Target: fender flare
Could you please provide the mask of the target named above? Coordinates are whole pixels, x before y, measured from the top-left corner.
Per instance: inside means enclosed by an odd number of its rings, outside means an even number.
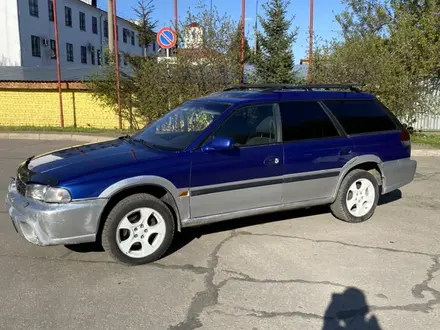
[[[145,176],[138,176],[125,179],[119,181],[111,185],[107,188],[100,194],[98,198],[106,199],[109,200],[118,193],[130,188],[148,185],[157,186],[162,188],[167,191],[174,201],[176,207],[177,217],[177,227],[180,232],[182,219],[185,219],[189,214],[189,202],[186,203],[182,201],[182,198],[179,198],[180,190],[176,188],[173,183],[163,177],[147,175]]]
[[[382,161],[377,155],[369,154],[370,155],[365,155],[357,156],[353,158],[344,165],[341,170],[340,173],[337,184],[334,191],[332,195],[332,203],[336,198],[336,196],[338,192],[343,179],[344,179],[348,172],[349,172],[355,167],[362,164],[366,163],[370,163],[372,162],[377,164],[378,165],[382,163]]]

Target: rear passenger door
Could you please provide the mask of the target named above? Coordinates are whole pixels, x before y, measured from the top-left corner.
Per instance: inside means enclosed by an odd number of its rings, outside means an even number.
[[[352,158],[353,145],[339,127],[337,122],[324,109],[319,102],[308,101],[279,102],[282,127],[282,135],[284,151],[283,203],[292,203],[326,199],[331,197],[337,184],[342,167]]]

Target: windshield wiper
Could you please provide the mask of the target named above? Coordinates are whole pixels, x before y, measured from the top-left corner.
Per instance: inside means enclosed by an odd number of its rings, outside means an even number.
[[[145,146],[152,149],[157,149],[154,144],[152,144],[142,139],[133,139],[131,140],[135,142],[139,142],[141,143]]]
[[[127,141],[131,143],[133,143],[133,141],[134,141],[130,135],[126,135],[118,137],[118,139]]]

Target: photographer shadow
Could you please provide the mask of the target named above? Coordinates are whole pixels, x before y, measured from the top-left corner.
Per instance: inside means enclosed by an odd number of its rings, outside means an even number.
[[[324,324],[322,330],[382,330],[377,319],[374,315],[370,315],[370,309],[366,302],[366,298],[363,292],[356,288],[348,288],[341,294],[333,294],[332,299],[325,313],[324,320]]]

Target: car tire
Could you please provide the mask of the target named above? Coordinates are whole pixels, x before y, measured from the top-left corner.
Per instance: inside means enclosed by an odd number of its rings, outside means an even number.
[[[364,170],[356,169],[346,175],[341,184],[335,200],[330,207],[332,212],[335,217],[343,221],[351,223],[359,223],[368,220],[374,213],[378,203],[380,192],[378,182],[374,175]]]
[[[113,259],[122,264],[127,265],[139,265],[149,263],[157,260],[163,256],[171,245],[175,231],[175,222],[169,208],[160,200],[148,194],[136,194],[127,197],[120,201],[110,212],[103,227],[101,238],[103,248]]]

